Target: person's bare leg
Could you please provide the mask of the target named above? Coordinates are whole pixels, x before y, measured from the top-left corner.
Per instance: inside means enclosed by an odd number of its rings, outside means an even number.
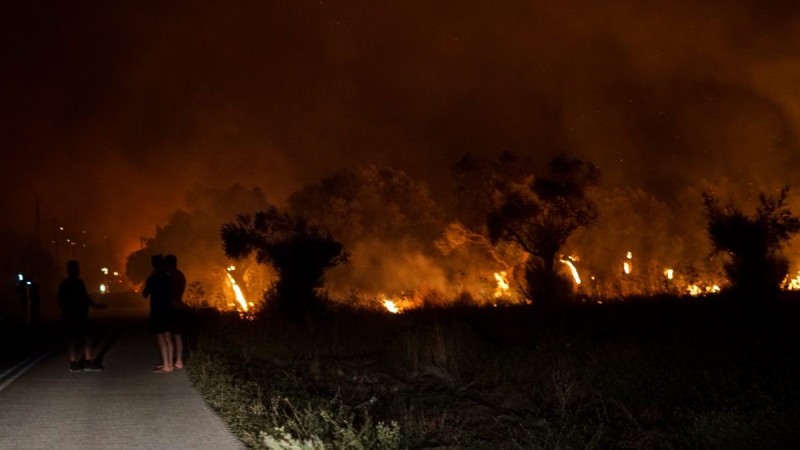
[[[183,352],[183,348],[182,335],[177,333],[173,333],[174,347],[174,355],[175,357],[174,368],[179,369],[183,368],[183,357],[182,359]]]
[[[169,350],[170,345],[169,340],[165,334],[166,333],[160,333],[156,335],[160,353],[162,358],[162,366],[156,371],[167,372],[171,372],[173,369],[171,361],[171,356]]]
[[[173,337],[171,332],[165,332],[164,334],[167,353],[167,361],[169,361],[169,365],[170,369],[174,369],[174,348]]]

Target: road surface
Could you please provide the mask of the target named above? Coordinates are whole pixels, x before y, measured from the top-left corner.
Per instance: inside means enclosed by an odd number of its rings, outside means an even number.
[[[101,372],[69,372],[65,344],[55,343],[0,374],[0,449],[241,449],[245,448],[205,403],[198,392],[193,389],[184,369],[167,374],[152,373],[152,369],[158,358],[154,337],[147,332],[145,318],[141,308],[125,307],[124,302],[105,310],[92,312],[97,338],[96,351],[101,354],[105,370]]]

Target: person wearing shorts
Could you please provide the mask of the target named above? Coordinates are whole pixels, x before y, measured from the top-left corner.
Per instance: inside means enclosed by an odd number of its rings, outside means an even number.
[[[186,287],[186,279],[184,273],[177,268],[177,258],[174,254],[169,254],[164,257],[166,268],[170,278],[170,293],[175,320],[174,327],[171,331],[174,344],[174,361],[173,366],[176,370],[184,367],[183,354],[184,350],[183,339],[183,330],[186,324],[188,311],[183,301],[183,297]]]
[[[102,308],[106,306],[94,302],[89,295],[84,282],[80,277],[80,269],[78,261],[70,259],[67,263],[67,278],[60,283],[58,290],[58,301],[61,308],[65,324],[67,337],[69,341],[69,349],[70,371],[98,371],[103,370],[102,365],[92,357],[91,333],[89,318],[89,307]]]
[[[172,305],[170,277],[166,270],[163,255],[159,254],[152,256],[151,261],[153,271],[147,279],[142,293],[145,298],[150,298],[149,331],[155,334],[162,362],[153,369],[154,373],[165,373],[172,372],[174,368],[173,360],[174,350],[172,331],[175,326],[175,318],[174,309]]]

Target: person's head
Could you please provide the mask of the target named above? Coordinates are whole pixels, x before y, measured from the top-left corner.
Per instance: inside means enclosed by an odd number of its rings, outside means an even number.
[[[66,265],[67,271],[68,276],[73,277],[78,277],[80,273],[80,271],[79,264],[77,260],[69,260]]]
[[[164,257],[164,259],[165,265],[169,268],[177,268],[177,257],[173,254],[169,254]]]
[[[153,269],[158,270],[163,268],[164,266],[164,259],[163,255],[159,254],[158,254],[151,256],[151,264]]]

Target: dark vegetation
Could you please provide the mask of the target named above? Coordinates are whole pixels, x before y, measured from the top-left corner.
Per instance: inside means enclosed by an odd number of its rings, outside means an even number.
[[[301,442],[325,442],[328,448],[543,449],[603,448],[608,449],[791,449],[800,437],[796,424],[800,417],[800,354],[795,350],[800,334],[800,299],[786,295],[779,302],[757,307],[721,296],[689,299],[672,297],[637,299],[611,304],[590,304],[544,310],[531,306],[491,308],[463,307],[418,310],[399,315],[341,309],[331,311],[319,321],[314,337],[302,328],[267,314],[252,322],[211,312],[205,317],[205,333],[191,368],[192,379],[251,448],[267,448],[262,432],[286,438],[282,447],[273,442],[271,448],[303,448]]]

